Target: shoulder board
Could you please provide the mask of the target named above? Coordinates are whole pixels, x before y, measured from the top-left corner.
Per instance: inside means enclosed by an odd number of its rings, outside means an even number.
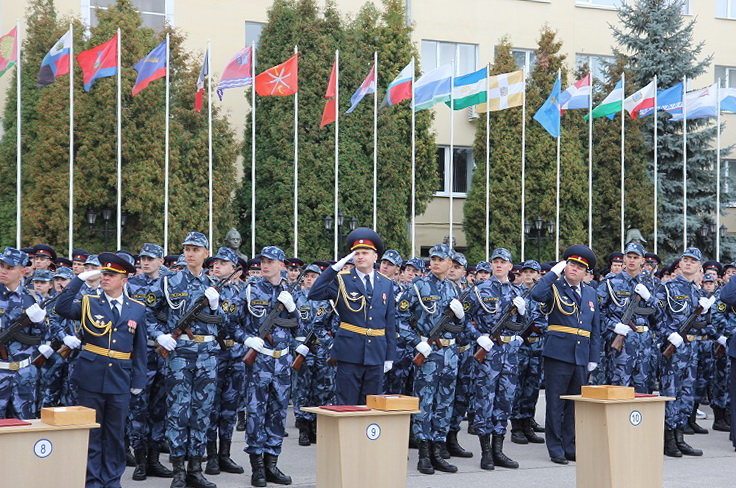
[[[350,271],[348,270],[344,270],[346,271],[341,271],[337,274],[341,275],[350,274]]]
[[[145,306],[145,305],[142,301],[132,298],[129,297],[130,301],[134,302],[135,303],[139,304],[143,306]]]
[[[92,298],[100,298],[100,295],[96,295],[86,294],[84,295],[83,296],[83,297]]]
[[[390,278],[386,275],[382,273],[381,272],[376,270],[376,273],[379,275],[383,276],[385,278],[390,280]]]

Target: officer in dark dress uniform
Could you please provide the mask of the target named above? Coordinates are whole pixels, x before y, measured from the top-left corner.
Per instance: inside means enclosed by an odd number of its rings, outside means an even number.
[[[86,485],[89,488],[121,488],[120,479],[125,469],[124,435],[131,394],[140,394],[146,383],[146,309],[144,304],[125,295],[123,291],[128,275],[135,272],[134,263],[127,254],[101,253],[99,257],[102,267],[101,293],[97,295],[83,295],[77,299],[77,293],[91,275],[101,273],[97,270],[82,273],[68,284],[68,291],[62,294],[57,301],[56,310],[61,316],[74,320],[81,320],[82,350],[75,366],[73,381],[77,383],[79,404],[96,410],[96,419],[101,427],[90,431]]]

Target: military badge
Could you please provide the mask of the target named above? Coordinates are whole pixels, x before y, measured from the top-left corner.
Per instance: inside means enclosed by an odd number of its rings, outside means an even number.
[[[720,312],[725,312],[727,308],[727,305],[724,303],[722,302],[718,304],[718,306],[717,310]]]
[[[399,305],[399,310],[403,312],[409,309],[409,305],[410,305],[408,300],[404,299],[403,301],[402,299]]]
[[[593,301],[589,301],[589,303],[588,304],[591,312],[594,312],[595,310],[594,306]]]
[[[136,321],[132,320],[128,320],[128,324],[127,322],[128,328],[130,333],[134,333],[137,327],[137,325]]]
[[[385,305],[386,305],[387,298],[386,293],[383,293],[382,298],[384,306]]]
[[[150,293],[146,295],[145,300],[148,305],[152,305],[156,302],[156,298],[154,294],[152,293]]]

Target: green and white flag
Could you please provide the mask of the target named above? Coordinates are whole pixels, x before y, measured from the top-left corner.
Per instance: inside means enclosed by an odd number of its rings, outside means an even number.
[[[621,112],[624,98],[623,79],[621,79],[616,85],[611,93],[597,106],[592,111],[592,117],[597,118],[605,116],[612,120],[616,114]],[[588,115],[586,115],[584,120],[588,120]]]
[[[454,100],[454,105],[449,101],[445,103],[452,108],[459,110],[471,106],[487,102],[487,66],[477,71],[454,78],[454,83],[452,93],[452,97]]]

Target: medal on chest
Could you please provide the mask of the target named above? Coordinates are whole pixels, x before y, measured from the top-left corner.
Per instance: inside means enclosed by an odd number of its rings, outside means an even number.
[[[132,320],[128,320],[128,324],[127,322],[129,332],[132,334],[134,333],[137,327],[137,325],[136,321]]]

